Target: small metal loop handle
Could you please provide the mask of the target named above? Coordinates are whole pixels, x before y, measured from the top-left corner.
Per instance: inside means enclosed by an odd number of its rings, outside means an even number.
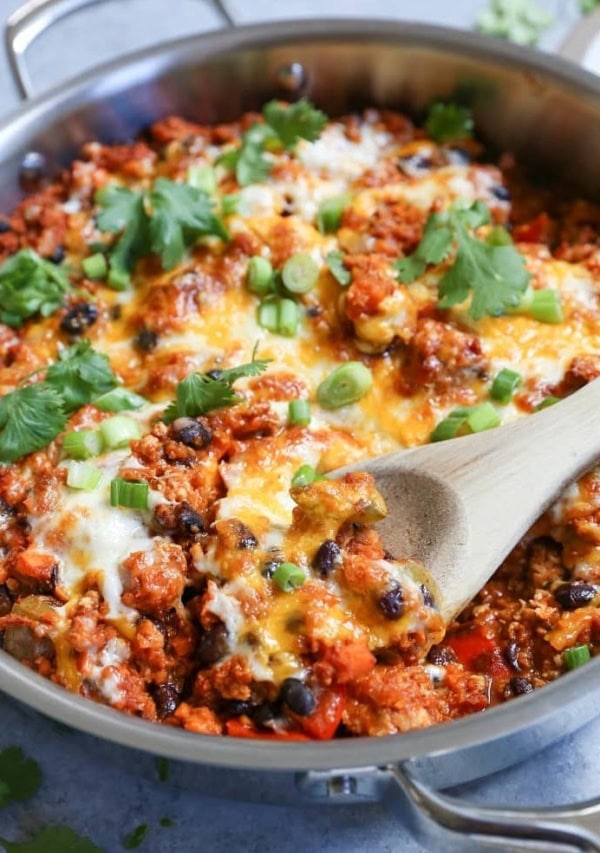
[[[5,40],[9,63],[20,95],[25,99],[33,97],[35,92],[26,62],[26,52],[31,43],[41,34],[59,20],[92,5],[97,4],[105,0],[29,0],[9,16],[5,30]],[[209,0],[219,13],[227,27],[235,27],[235,21],[224,0]]]
[[[455,833],[482,838],[506,846],[509,841],[530,842],[541,842],[549,852],[552,848],[545,845],[566,845],[587,853],[600,853],[600,798],[585,801],[565,806],[515,809],[491,808],[463,801],[459,798],[439,793],[415,778],[408,765],[404,764],[399,766],[389,766],[389,771],[414,809],[417,817],[425,816],[437,826]]]

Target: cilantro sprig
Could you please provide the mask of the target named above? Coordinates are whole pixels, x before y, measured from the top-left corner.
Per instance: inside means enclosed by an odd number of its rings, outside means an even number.
[[[394,263],[400,282],[409,283],[420,277],[430,264],[438,264],[445,260],[455,251],[453,262],[439,281],[439,306],[444,309],[462,303],[470,297],[469,315],[476,320],[486,315],[498,316],[517,305],[530,279],[522,256],[513,245],[505,229],[494,227],[486,239],[479,238],[475,233],[478,228],[491,222],[488,208],[480,200],[469,205],[457,200],[447,212],[432,214],[427,221],[421,242],[413,254]]]
[[[453,103],[435,102],[429,108],[425,124],[425,128],[430,137],[437,142],[443,143],[468,139],[472,138],[474,126],[473,115],[469,109]]]
[[[26,756],[20,747],[12,746],[4,749],[0,752],[0,807],[4,807],[16,800],[25,800],[33,796],[39,789],[42,779],[40,768],[36,761]]]
[[[524,45],[533,45],[537,44],[542,33],[554,23],[554,16],[533,0],[491,0],[489,6],[480,12],[476,19],[476,26],[481,32]],[[581,3],[589,4],[589,0],[580,0]]]
[[[102,849],[92,843],[89,839],[80,836],[66,826],[50,826],[43,829],[27,841],[15,842],[0,838],[0,844],[7,853],[103,853]]]
[[[68,414],[117,386],[117,380],[112,371],[107,357],[93,349],[88,341],[81,341],[60,352],[59,359],[47,368],[45,380],[16,389],[0,398],[0,462],[11,463],[24,456],[45,447],[65,429]]]
[[[69,281],[64,271],[56,265],[43,259],[32,249],[22,249],[4,261],[0,269],[0,320],[14,328],[20,328],[25,320],[37,314],[47,318],[63,304],[65,295],[70,291]]]
[[[327,116],[311,104],[307,99],[303,98],[294,104],[286,106],[274,100],[266,104],[263,108],[264,123],[257,123],[242,135],[240,147],[226,152],[216,161],[235,173],[239,186],[245,186],[263,181],[267,178],[271,170],[271,163],[264,155],[266,151],[281,149],[292,150],[301,138],[311,142],[317,140],[327,121]]]
[[[207,193],[195,187],[158,177],[150,191],[135,190],[114,185],[108,185],[97,192],[95,200],[100,209],[97,218],[98,228],[102,231],[119,235],[109,252],[111,270],[121,273],[130,273],[139,259],[152,253],[159,255],[163,269],[170,270],[180,262],[186,250],[201,236],[213,235],[228,241],[229,235],[222,221],[213,211],[213,202]]]
[[[181,416],[194,417],[205,414],[216,409],[230,406],[242,400],[233,389],[233,384],[240,378],[258,376],[264,372],[271,359],[257,359],[253,352],[252,361],[239,366],[221,371],[217,377],[198,373],[193,373],[178,383],[176,390],[176,399],[167,407],[162,418],[165,423],[170,423]]]

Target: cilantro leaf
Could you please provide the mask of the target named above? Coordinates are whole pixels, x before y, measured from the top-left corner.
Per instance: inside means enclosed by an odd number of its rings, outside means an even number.
[[[158,177],[152,190],[144,192],[111,185],[104,187],[96,193],[95,199],[100,208],[96,222],[101,231],[120,234],[110,251],[111,268],[123,272],[131,272],[140,258],[153,252],[160,256],[163,269],[170,269],[180,262],[185,251],[202,235],[213,234],[225,240],[230,238],[222,222],[212,211],[212,203],[207,193],[195,187]]]
[[[21,748],[16,746],[3,749],[0,753],[0,808],[15,800],[24,800],[33,796],[40,787],[42,779],[40,768],[36,761],[25,756]]]
[[[103,853],[103,850],[86,838],[80,837],[69,828],[64,826],[50,826],[41,830],[32,838],[27,841],[19,842],[12,842],[0,837],[0,843],[7,853]]]
[[[55,390],[43,384],[34,384],[14,391],[3,396],[0,401],[0,462],[13,462],[23,456],[45,447],[65,428],[67,420],[62,396]]]
[[[328,268],[331,273],[341,286],[347,286],[351,283],[352,277],[351,273],[344,264],[344,256],[342,252],[338,251],[333,251],[328,253],[325,260]]]
[[[107,356],[93,349],[89,341],[83,340],[61,351],[58,360],[47,369],[46,385],[61,395],[65,409],[69,413],[88,403],[116,386],[117,380],[113,373]]]
[[[147,834],[149,829],[148,824],[140,824],[123,839],[123,847],[126,849],[135,849],[142,843]]]
[[[450,142],[472,138],[474,125],[473,115],[469,109],[452,103],[435,102],[429,109],[425,125],[425,129],[431,138],[440,143]]]
[[[543,31],[552,25],[555,17],[533,0],[491,0],[490,5],[479,13],[476,19],[476,26],[481,32],[524,45],[536,45]]]
[[[176,399],[168,406],[163,415],[163,422],[170,423],[178,417],[195,417],[207,413],[216,409],[230,406],[238,402],[242,399],[234,392],[232,387],[234,382],[243,377],[257,376],[264,372],[270,360],[264,359],[257,359],[253,357],[252,361],[234,368],[223,370],[217,378],[205,374],[193,373],[178,383],[176,391]]]
[[[447,212],[432,214],[426,223],[422,240],[413,255],[395,262],[394,266],[401,281],[409,283],[422,275],[428,264],[436,264],[445,260],[456,246],[456,254],[451,266],[439,281],[439,304],[442,309],[463,303],[470,295],[469,315],[477,320],[485,315],[498,316],[517,304],[530,279],[522,256],[513,245],[507,232],[499,227],[494,228],[487,239],[480,239],[471,232],[491,221],[488,208],[480,201],[469,204],[459,200]]]
[[[218,236],[225,240],[229,239],[228,233],[220,219],[212,213],[212,203],[207,193],[187,184],[177,183],[164,178],[158,178],[149,196],[152,212],[149,225],[152,250],[160,255],[163,268],[168,270],[180,262],[187,247],[193,244],[199,236],[211,234]]]
[[[272,128],[284,148],[289,149],[293,148],[301,138],[310,141],[316,141],[327,122],[326,114],[312,105],[305,97],[293,104],[285,106],[274,100],[266,104],[263,108],[263,115],[267,124]]]
[[[0,268],[0,320],[14,328],[19,328],[24,320],[38,313],[45,317],[50,315],[63,304],[65,294],[69,291],[70,285],[65,273],[58,266],[43,259],[33,249],[23,249],[7,259]]]

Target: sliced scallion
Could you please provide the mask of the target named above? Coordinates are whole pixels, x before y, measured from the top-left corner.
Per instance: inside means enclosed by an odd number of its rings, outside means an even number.
[[[96,253],[82,260],[82,269],[87,278],[92,279],[101,279],[105,278],[108,270],[108,266],[105,255],[101,253]]]
[[[499,372],[495,378],[491,387],[490,396],[495,400],[501,403],[505,404],[509,403],[515,390],[521,383],[522,379],[518,372],[503,367]]]
[[[107,448],[114,449],[128,447],[130,442],[140,437],[141,433],[139,424],[134,420],[125,416],[117,415],[104,421],[100,425],[100,430]]]
[[[317,388],[317,400],[324,409],[336,409],[360,400],[370,389],[373,381],[371,372],[363,363],[356,361],[352,361],[338,366]]]
[[[188,167],[186,180],[189,185],[204,192],[209,195],[213,195],[216,192],[217,184],[216,176],[213,168],[207,165],[192,165]]]
[[[302,586],[306,579],[306,574],[303,569],[291,562],[283,562],[277,566],[272,576],[273,582],[277,584],[282,591],[289,592]]]
[[[292,487],[303,487],[311,484],[317,481],[324,479],[322,475],[318,473],[314,467],[308,464],[303,464],[295,473],[291,482]]]
[[[111,506],[115,507],[120,506],[134,509],[143,510],[148,508],[149,490],[148,483],[130,481],[117,477],[111,481]]]
[[[102,471],[89,463],[72,461],[68,465],[67,484],[70,488],[87,491],[92,491],[98,486],[102,478]]]
[[[339,196],[333,197],[326,200],[319,206],[316,219],[318,230],[324,234],[336,232],[339,228],[344,210],[348,205],[350,200],[348,195],[344,194]]]
[[[253,293],[260,295],[264,295],[270,292],[273,286],[273,270],[270,261],[266,258],[259,256],[255,256],[250,258],[247,269],[246,283],[249,290]]]
[[[82,460],[90,458],[98,455],[102,452],[104,445],[104,441],[100,430],[81,430],[66,432],[63,444],[63,451],[65,455],[73,459]]]
[[[108,273],[107,282],[112,289],[118,291],[123,291],[128,289],[131,285],[131,277],[127,271],[112,267]]]
[[[222,197],[221,202],[222,216],[228,216],[236,214],[238,210],[238,206],[240,199],[240,194],[230,194]]]
[[[288,337],[293,337],[297,331],[299,320],[299,313],[298,306],[293,299],[282,298],[278,304],[278,319],[277,330],[280,335]]]
[[[257,314],[257,321],[260,326],[272,332],[278,332],[278,327],[279,319],[278,302],[274,300],[263,301],[258,307]]]
[[[107,392],[94,400],[92,404],[102,411],[107,412],[117,412],[129,410],[136,410],[143,407],[148,402],[145,398],[136,393],[121,387],[117,387]]]
[[[461,407],[454,410],[444,419],[440,422],[430,435],[430,442],[442,441],[460,436],[484,431],[498,426],[502,422],[493,404],[487,402],[469,407]]]
[[[565,650],[563,654],[563,659],[567,669],[572,670],[577,668],[588,662],[591,658],[590,650],[588,645],[581,645]]]
[[[318,279],[319,273],[319,267],[317,263],[309,254],[300,252],[293,255],[287,260],[282,269],[281,274],[283,283],[290,293],[301,294],[310,291],[315,285]]]
[[[550,395],[544,399],[535,407],[535,411],[537,412],[554,405],[559,402],[560,402],[560,398]]]
[[[532,297],[529,313],[532,318],[542,323],[555,324],[561,323],[563,319],[562,305],[559,291],[551,289],[535,290]]]
[[[309,425],[311,420],[311,413],[310,402],[307,400],[296,399],[289,402],[288,411],[288,417],[290,424],[294,425],[305,426]]]
[[[352,277],[351,273],[344,264],[344,256],[342,252],[338,251],[333,251],[328,253],[325,260],[328,268],[331,273],[341,286],[347,287],[351,283]]]

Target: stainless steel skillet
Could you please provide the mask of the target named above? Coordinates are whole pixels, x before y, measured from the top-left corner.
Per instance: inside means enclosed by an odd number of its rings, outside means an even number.
[[[571,180],[589,195],[600,195],[597,153],[600,149],[600,84],[591,76],[556,59],[469,34],[429,27],[386,22],[324,20],[250,27],[176,41],[105,66],[32,101],[0,126],[0,207],[7,209],[18,199],[21,165],[54,171],[72,157],[83,142],[94,137],[110,141],[132,137],[147,123],[174,112],[202,121],[228,120],[276,95],[307,94],[331,114],[367,105],[395,106],[417,113],[436,97],[454,97],[457,91],[472,104],[481,133],[500,149],[511,149],[561,179]],[[266,792],[294,784],[309,797],[343,802],[362,801],[402,789],[405,808],[463,832],[509,837],[542,839],[547,845],[562,839],[583,850],[600,850],[600,802],[568,811],[514,813],[484,810],[442,798],[433,791],[485,775],[524,758],[584,724],[596,714],[600,697],[600,662],[594,662],[537,693],[460,722],[395,737],[350,740],[315,744],[274,744],[203,737],[139,721],[65,692],[0,652],[0,687],[12,696],[87,732],[151,752],[210,766],[213,794],[226,779],[230,794],[233,768],[242,788],[258,777]],[[36,0],[12,19],[9,36],[14,66],[28,92],[23,53],[31,37],[54,18],[97,0]]]

